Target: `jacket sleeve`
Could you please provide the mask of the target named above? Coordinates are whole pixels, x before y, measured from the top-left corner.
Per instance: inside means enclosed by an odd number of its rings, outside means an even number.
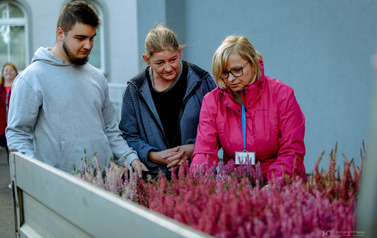
[[[107,83],[105,85],[105,96],[103,109],[102,109],[105,126],[105,132],[107,137],[109,141],[110,147],[114,155],[114,161],[118,164],[124,166],[125,164],[125,160],[126,158],[129,166],[133,160],[138,159],[138,155],[137,155],[136,151],[129,147],[127,141],[123,139],[120,131],[118,126],[117,119],[116,115],[117,115],[115,108],[110,98]]]
[[[8,125],[6,129],[7,144],[10,150],[16,150],[32,158],[36,158],[33,142],[34,136],[33,137],[35,123],[36,123],[40,108],[42,105],[42,96],[37,94],[32,87],[26,80],[22,78],[17,78],[12,87],[12,91],[8,115]]]
[[[280,135],[279,140],[279,147],[278,156],[275,162],[268,168],[268,180],[272,179],[272,173],[274,173],[275,177],[283,177],[283,172],[288,175],[292,175],[294,167],[296,170],[296,174],[302,177],[306,182],[306,175],[303,161],[305,153],[304,137],[305,131],[305,118],[296,99],[292,88],[287,88],[288,92],[278,92],[279,128]]]
[[[198,167],[203,166],[208,166],[217,165],[219,161],[218,154],[219,147],[218,140],[218,134],[216,122],[217,105],[216,104],[217,100],[213,100],[213,94],[208,94],[204,97],[200,113],[199,124],[197,130],[197,135],[193,157],[192,162],[190,168],[193,173]]]
[[[136,108],[138,104],[135,99],[136,97],[136,93],[132,87],[128,86],[123,96],[121,118],[120,122],[119,127],[122,133],[123,138],[126,139],[130,146],[136,150],[138,154],[141,161],[150,168],[156,167],[156,164],[148,160],[148,155],[151,150],[159,151],[159,149],[151,146],[144,140],[140,136],[139,122],[142,119],[137,117]]]

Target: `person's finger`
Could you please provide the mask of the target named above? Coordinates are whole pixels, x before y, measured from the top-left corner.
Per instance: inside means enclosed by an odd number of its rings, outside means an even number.
[[[168,164],[167,168],[171,168],[176,166],[179,162],[181,160],[174,160],[174,161]]]
[[[171,168],[175,168],[173,167],[178,168],[181,166],[181,165],[185,163],[186,160],[187,162],[187,157],[185,157],[180,160],[179,161],[175,166],[171,166]]]
[[[186,162],[188,158],[188,157],[185,156],[183,159],[181,159],[178,165],[180,166]]]
[[[180,147],[179,146],[165,150],[166,153],[169,153],[178,152]]]
[[[130,166],[128,168],[130,174],[130,178],[131,176],[132,178],[134,171],[132,164],[130,164]]]
[[[142,176],[142,171],[148,171],[147,167],[140,161],[137,161],[137,165],[138,175],[141,176]]]
[[[184,153],[184,151],[180,151],[179,148],[180,148],[178,145],[177,147],[170,149],[166,150],[164,155],[164,159],[166,159],[170,157],[174,156],[180,153]]]
[[[142,175],[142,169],[139,161],[138,163],[137,161],[136,166],[136,170],[139,177],[143,176]]]
[[[138,176],[138,177],[142,176],[141,168],[141,164],[142,164],[139,160],[135,160],[131,163],[131,167],[133,170]]]
[[[171,161],[168,165],[168,168],[177,167],[178,167],[184,163],[187,159],[187,156],[184,156],[184,152],[180,153],[179,157],[177,156],[171,159]]]
[[[167,159],[176,155],[177,155],[177,152],[168,152],[170,153],[165,153],[163,157],[165,158],[163,159]]]
[[[147,167],[142,163],[141,162],[142,168],[142,170],[145,171],[149,171]]]
[[[168,163],[169,163],[175,160],[181,160],[184,154],[184,151],[182,151],[168,158],[167,159]]]

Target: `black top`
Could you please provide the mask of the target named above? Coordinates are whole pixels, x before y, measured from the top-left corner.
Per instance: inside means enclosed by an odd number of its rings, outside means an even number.
[[[152,85],[151,80],[149,74],[147,74],[149,87],[150,87],[153,100],[161,121],[163,125],[164,131],[169,144],[169,148],[181,145],[182,144],[181,140],[179,122],[179,115],[181,110],[183,98],[184,98],[187,88],[187,76],[188,68],[186,62],[183,62],[183,66],[182,73],[180,77],[176,83],[171,88],[166,91],[160,92],[156,91]]]

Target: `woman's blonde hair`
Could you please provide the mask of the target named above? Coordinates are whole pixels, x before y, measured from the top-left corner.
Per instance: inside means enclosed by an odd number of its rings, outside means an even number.
[[[159,25],[149,31],[145,41],[145,55],[148,59],[149,58],[155,53],[157,53],[165,50],[178,51],[179,51],[179,45],[177,37],[173,31],[169,28],[165,26]]]
[[[1,73],[0,85],[3,84],[4,84],[4,78],[3,74],[4,70],[7,65],[11,66],[15,71],[16,73],[16,75],[18,75],[18,71],[16,66],[12,63],[10,62],[6,62],[3,66]]]
[[[241,57],[250,62],[252,68],[256,76],[255,80],[259,80],[261,73],[261,69],[259,64],[259,60],[264,60],[260,52],[256,50],[246,37],[242,36],[237,36],[233,35],[225,38],[225,39],[222,43],[217,49],[213,57],[212,62],[212,73],[214,77],[215,81],[219,87],[225,89],[226,85],[220,77],[221,74],[226,68],[227,63],[229,55],[234,54],[239,54]]]

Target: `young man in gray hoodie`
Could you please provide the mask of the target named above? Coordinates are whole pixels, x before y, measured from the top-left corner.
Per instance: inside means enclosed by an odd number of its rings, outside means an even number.
[[[139,160],[136,152],[129,147],[127,143],[122,137],[117,124],[116,111],[110,99],[107,82],[102,72],[87,62],[99,22],[99,18],[92,6],[82,1],[74,1],[67,4],[62,11],[57,22],[56,42],[53,48],[39,48],[35,53],[31,63],[16,79],[12,89],[6,134],[9,150],[16,150],[69,173],[73,172],[74,165],[79,170],[85,149],[91,163],[91,156],[97,153],[102,170],[108,166],[112,157],[117,164],[125,166],[125,159],[138,174],[147,169]]]

